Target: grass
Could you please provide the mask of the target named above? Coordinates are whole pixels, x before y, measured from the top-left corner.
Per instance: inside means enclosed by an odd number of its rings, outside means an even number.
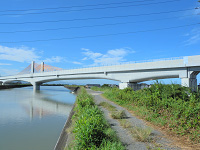
[[[152,133],[152,129],[148,127],[144,128],[140,127],[135,127],[137,126],[133,127],[130,129],[129,130],[134,138],[138,141],[144,142],[148,142],[152,139],[150,139],[150,134]]]
[[[66,129],[65,132],[70,133],[74,132],[73,131],[74,126],[71,125],[71,126]]]
[[[102,102],[98,105],[103,107],[110,111],[111,115],[112,118],[115,119],[123,119],[127,117],[125,111],[124,110],[120,111],[117,110],[116,107],[115,107],[107,102]]]
[[[111,113],[111,117],[114,119],[122,119],[127,118],[126,114],[124,110],[120,111],[112,111]]]
[[[150,138],[149,138],[152,131],[152,129],[148,127],[144,128],[138,127],[132,127],[132,124],[127,120],[124,119],[127,118],[126,114],[124,110],[120,111],[118,111],[117,112],[116,107],[115,107],[107,102],[102,102],[98,105],[102,106],[110,111],[111,115],[112,118],[114,119],[118,119],[119,122],[122,127],[128,129],[132,136],[138,141],[145,142],[150,141]]]
[[[117,120],[119,121],[120,125],[124,128],[131,128],[133,126],[131,124],[128,120],[122,119]]]
[[[118,111],[117,112],[116,107],[115,107],[107,102],[102,102],[98,105],[102,106],[110,111],[111,115],[112,118],[114,119],[118,119],[118,120],[120,124],[123,128],[128,129],[128,130],[134,138],[136,140],[142,142],[149,142],[150,140],[150,134],[152,133],[152,129],[148,127],[144,128],[134,126],[134,128],[131,123],[126,119],[124,118],[127,118],[126,114],[124,110],[120,111]],[[95,90],[97,90],[100,88],[95,88]]]
[[[123,128],[128,129],[128,130],[131,134],[135,140],[143,142],[149,142],[151,141],[150,136],[152,132],[152,129],[149,127],[141,128],[143,127],[132,126],[132,125],[128,120],[120,119],[118,120],[120,124]]]
[[[107,102],[103,102],[99,103],[99,106],[101,106],[109,110],[110,111],[117,111],[116,107],[115,107]]]
[[[100,148],[97,150],[124,150],[124,148],[119,142],[115,142],[105,141],[104,142]]]
[[[74,140],[64,149],[75,150],[108,150],[106,149],[113,150],[124,150],[125,148],[119,140],[115,132],[115,131],[112,130],[110,126],[105,119],[102,112],[101,112],[95,104],[92,96],[87,93],[85,89],[81,88],[81,90],[78,95],[77,98],[74,109],[75,113],[72,118],[72,125],[65,131],[69,132],[73,132]]]
[[[149,88],[137,91],[133,91],[130,87],[123,90],[116,88],[106,88],[103,95],[108,99],[126,108],[142,118],[153,123],[154,124],[163,127],[171,132],[175,133],[179,136],[183,136],[191,142],[196,143],[200,143],[200,92],[191,92],[190,89],[173,84],[169,85],[165,85],[160,83],[156,83]]]
[[[129,131],[135,140],[142,142],[150,142],[151,140],[150,136],[152,132],[152,129],[149,127],[141,128],[143,127],[132,126],[132,124],[127,120],[121,119],[117,120],[119,121],[121,126]]]

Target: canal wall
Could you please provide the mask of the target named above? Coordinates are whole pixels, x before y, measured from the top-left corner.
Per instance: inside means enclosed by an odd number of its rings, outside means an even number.
[[[79,86],[75,86],[65,85],[64,87],[70,90],[72,94],[73,93],[77,93],[77,91],[81,88]]]
[[[71,126],[72,120],[72,116],[73,116],[75,112],[74,110],[75,104],[74,104],[70,113],[61,132],[61,133],[55,146],[54,150],[64,150],[65,146],[69,144],[70,142],[70,137],[69,139],[70,133],[66,132],[66,130]],[[73,93],[78,93],[78,92],[80,88],[81,87],[75,86],[63,86],[68,89]]]
[[[70,133],[68,133],[66,132],[67,128],[69,128],[72,122],[72,116],[73,116],[75,112],[74,109],[75,105],[73,105],[73,107],[66,122],[65,123],[65,124],[60,135],[56,144],[54,150],[64,150],[65,147],[68,142],[69,138],[68,138]]]

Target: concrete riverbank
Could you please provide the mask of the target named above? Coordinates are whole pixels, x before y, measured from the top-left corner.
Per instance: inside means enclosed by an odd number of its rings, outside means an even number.
[[[77,93],[77,91],[78,91],[80,87],[79,86],[75,86],[65,85],[64,87],[70,90],[72,94],[73,93]]]
[[[69,115],[65,124],[60,135],[56,144],[54,150],[64,150],[64,149],[66,145],[69,141],[69,134],[71,134],[66,132],[67,128],[69,128],[72,122],[72,117],[74,114],[74,105],[70,113],[70,115]]]
[[[73,105],[73,107],[67,119],[63,128],[56,144],[54,150],[64,150],[65,146],[70,142],[69,139],[70,139],[69,136],[70,133],[67,133],[66,131],[70,126],[72,122],[72,117],[74,114],[75,113],[74,110],[75,105]],[[80,88],[81,87],[67,86],[63,86],[66,88],[70,90],[71,92],[72,93],[78,94],[77,93]]]

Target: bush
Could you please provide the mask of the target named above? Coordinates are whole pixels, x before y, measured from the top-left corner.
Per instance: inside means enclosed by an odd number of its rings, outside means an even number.
[[[124,148],[121,143],[121,142],[118,141],[116,134],[109,126],[104,117],[102,113],[95,104],[91,95],[87,94],[86,90],[82,88],[77,98],[75,113],[74,117],[73,115],[73,120],[75,123],[74,127],[73,132],[75,135],[75,149],[81,150],[84,149],[88,150],[105,149],[109,148],[114,150],[117,146],[121,148],[121,149],[125,149]]]
[[[92,145],[99,147],[104,137],[105,137],[104,130],[107,126],[102,114],[99,109],[96,106],[89,109],[87,108],[82,111],[82,113],[76,122],[74,131],[77,141],[78,149],[83,149],[88,147],[92,147]]]
[[[162,118],[164,125],[170,128],[178,134],[183,135],[187,135],[194,141],[200,142],[200,94],[199,90],[197,93],[191,91],[189,88],[183,87],[180,85],[173,84],[169,85],[165,85],[157,82],[149,88],[141,89],[143,90],[133,91],[130,87],[122,90],[115,88],[104,91],[104,96],[113,101],[130,109],[134,108],[135,106],[144,108],[153,115],[149,115],[145,118],[151,121]]]

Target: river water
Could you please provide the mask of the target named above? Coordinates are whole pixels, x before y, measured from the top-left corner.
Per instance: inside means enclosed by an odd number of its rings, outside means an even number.
[[[0,90],[0,150],[53,150],[58,138],[65,123],[68,117],[73,105],[75,101],[75,95],[71,94],[66,88],[59,86],[41,86],[41,91],[34,93],[32,87],[18,88],[12,89]]]

